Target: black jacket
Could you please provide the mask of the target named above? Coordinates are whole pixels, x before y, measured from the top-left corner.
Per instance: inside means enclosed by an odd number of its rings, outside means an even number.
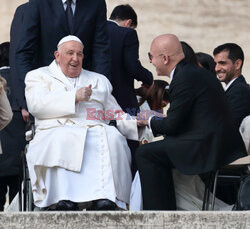
[[[111,45],[112,62],[111,69],[111,83],[113,87],[113,94],[117,101],[124,111],[126,111],[131,114],[135,114],[134,111],[139,109],[134,88],[134,79],[141,81],[145,84],[151,85],[153,81],[153,77],[151,72],[150,72],[141,65],[138,54],[139,50],[139,43],[137,34],[135,29],[128,28],[122,27],[111,21],[108,21],[108,29]]]
[[[170,107],[167,113],[167,117],[161,120],[157,120],[154,116],[151,121],[151,127],[154,134],[166,134],[166,140],[162,141],[163,147],[174,165],[177,169],[186,174],[198,174],[217,169],[237,159],[246,155],[245,147],[239,132],[234,126],[232,114],[226,99],[225,93],[219,81],[208,71],[202,68],[186,63],[183,61],[178,64],[174,74],[173,79],[170,85]]]
[[[245,78],[241,75],[232,83],[226,91],[226,96],[232,110],[233,116],[237,127],[238,129],[242,121],[246,116],[250,115],[250,88],[248,84],[246,83]]]

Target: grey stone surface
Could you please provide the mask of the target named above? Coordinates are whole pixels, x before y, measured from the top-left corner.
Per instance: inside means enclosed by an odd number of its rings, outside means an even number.
[[[250,212],[167,212],[159,211],[149,212],[143,211],[145,212],[45,212],[15,213],[0,213],[0,229],[34,228],[39,229],[47,228],[50,229],[69,228],[74,229],[83,228],[104,229],[102,228],[115,229],[133,229],[144,228],[149,229],[153,228],[156,229],[160,228],[167,229],[243,229],[250,229]]]

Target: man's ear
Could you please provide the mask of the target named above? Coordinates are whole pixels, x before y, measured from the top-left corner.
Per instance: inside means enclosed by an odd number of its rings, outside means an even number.
[[[163,61],[164,65],[167,65],[169,61],[169,56],[168,56],[164,54],[163,55]]]
[[[56,51],[54,53],[55,58],[58,64],[59,53],[60,52]]]
[[[131,19],[127,19],[126,21],[125,19],[124,26],[124,27],[131,28],[132,20]]]
[[[241,69],[242,65],[242,60],[241,59],[237,59],[234,64],[235,64],[236,69],[239,70]]]

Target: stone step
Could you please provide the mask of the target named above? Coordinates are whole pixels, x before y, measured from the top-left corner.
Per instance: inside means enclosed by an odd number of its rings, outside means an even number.
[[[250,228],[250,212],[243,211],[235,212],[188,212],[178,211],[174,212],[158,211],[150,211],[130,212],[126,211],[106,212],[88,212],[24,212],[10,213],[8,212],[0,213],[0,229],[17,229],[21,228],[50,229],[62,229],[66,228],[75,229],[81,228],[100,229],[106,228],[111,229],[135,229],[140,228],[153,229],[235,229],[246,229]]]

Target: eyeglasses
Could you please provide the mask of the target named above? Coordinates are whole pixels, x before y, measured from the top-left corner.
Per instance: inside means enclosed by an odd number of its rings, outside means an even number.
[[[148,57],[151,62],[154,56],[149,52],[148,53]],[[161,56],[165,54],[160,54],[156,56]]]

